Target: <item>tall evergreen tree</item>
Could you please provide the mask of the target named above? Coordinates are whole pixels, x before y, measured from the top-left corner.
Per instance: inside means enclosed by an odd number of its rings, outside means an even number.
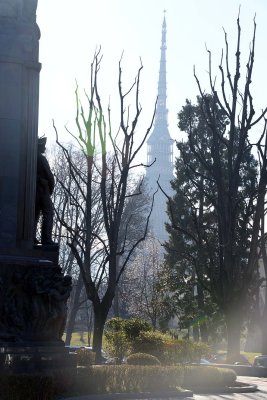
[[[235,206],[233,210],[235,214],[234,228],[234,234],[231,245],[237,267],[228,273],[222,267],[225,261],[222,247],[221,226],[221,216],[218,201],[218,190],[227,191],[229,184],[229,164],[233,158],[237,157],[239,151],[238,140],[240,133],[239,127],[235,127],[235,136],[231,148],[232,154],[229,156],[230,138],[224,135],[230,125],[229,117],[221,108],[214,97],[210,95],[204,95],[197,98],[197,104],[193,105],[187,100],[186,104],[178,115],[180,129],[188,134],[188,140],[177,144],[180,154],[176,161],[176,177],[172,183],[175,194],[169,203],[169,213],[172,223],[166,227],[171,238],[166,245],[167,252],[166,259],[167,264],[171,270],[175,270],[181,286],[181,277],[187,285],[191,284],[197,288],[197,308],[199,314],[211,313],[209,298],[217,305],[211,309],[215,313],[218,306],[227,321],[229,307],[233,308],[243,288],[246,268],[248,263],[249,249],[252,232],[251,224],[255,213],[255,195],[258,189],[257,174],[257,163],[251,152],[251,147],[247,144],[240,161],[238,188],[235,198]],[[247,297],[239,304],[238,312],[234,314],[238,321],[238,341],[240,338],[240,331],[242,322],[238,315],[244,315]],[[207,112],[207,105],[213,117],[213,122],[216,127],[217,142],[211,132]],[[222,185],[220,189],[216,183],[216,167],[219,163]],[[250,287],[248,281],[246,287],[248,292]],[[217,158],[213,158],[215,149]],[[185,296],[189,289],[185,289]],[[229,330],[233,327],[228,324]]]

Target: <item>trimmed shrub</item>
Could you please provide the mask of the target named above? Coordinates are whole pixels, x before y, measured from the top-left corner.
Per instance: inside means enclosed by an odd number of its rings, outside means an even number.
[[[1,400],[52,400],[54,396],[54,382],[52,376],[32,375],[25,375],[16,374],[12,375],[0,375],[0,388]]]
[[[160,365],[160,362],[158,358],[152,355],[144,353],[135,353],[128,356],[127,360],[127,364],[130,365]]]
[[[105,349],[111,357],[118,358],[121,362],[123,358],[131,353],[145,353],[150,354],[158,358],[160,362],[166,365],[174,365],[182,363],[187,363],[198,362],[201,357],[210,355],[211,353],[209,346],[201,342],[195,342],[188,340],[176,340],[167,335],[157,331],[152,331],[151,325],[145,321],[137,318],[126,320],[118,317],[109,320],[106,324],[104,335],[105,339]]]
[[[119,317],[110,319],[106,324],[104,335],[105,339],[104,344],[105,342],[104,348],[108,355],[118,360],[118,363],[121,363],[125,355],[129,354],[130,344],[125,333],[125,320]]]
[[[95,363],[96,353],[88,349],[80,347],[77,351],[77,365],[84,366],[94,365]]]
[[[152,327],[147,321],[137,318],[131,318],[133,319],[125,320],[124,323],[124,330],[128,340],[131,342],[133,341],[139,336],[141,332],[148,332],[152,331]]]
[[[134,346],[135,341],[139,336],[143,332],[147,332],[152,330],[151,325],[145,321],[137,318],[127,320],[119,317],[116,317],[111,319],[106,323],[104,335],[105,339],[105,349],[108,354],[112,357],[116,358],[121,361],[126,356],[131,352],[136,352]]]
[[[236,380],[236,373],[234,370],[222,368],[218,368],[220,372],[221,376],[222,382],[223,385],[230,386],[234,384]]]
[[[107,321],[105,325],[105,331],[108,332],[117,332],[122,331],[124,330],[125,322],[127,321],[119,317],[114,317]]]
[[[159,332],[142,332],[144,331],[140,332],[138,337],[136,337],[136,338],[132,344],[132,352],[135,353],[147,353],[152,355],[158,358],[161,360],[164,353],[164,341],[165,335],[164,335]]]
[[[119,362],[121,362],[125,355],[129,354],[129,350],[130,346],[125,334],[123,331],[113,332],[108,332],[110,331],[104,333],[105,339],[105,344],[104,348],[108,355],[119,360]]]
[[[196,387],[220,387],[233,385],[236,379],[235,373],[231,370],[213,367],[193,366],[152,366],[118,365],[113,366],[103,365],[99,366],[95,366],[79,368],[78,370],[77,383],[75,393],[82,394],[141,392],[158,392],[166,390],[174,390],[180,387],[192,389]]]
[[[190,340],[174,340],[170,338],[165,340],[164,345],[164,355],[162,360],[165,364],[170,365],[181,363],[183,364],[186,363],[198,362],[201,357],[211,355],[211,350],[207,344],[200,342],[194,342]]]
[[[148,391],[153,392],[168,390],[174,390],[178,387],[180,387],[183,380],[183,368],[179,367],[145,366],[122,365],[116,366],[106,366],[93,366],[79,370],[77,381],[77,391],[81,393],[93,394],[100,393],[137,392],[144,392]]]
[[[234,383],[236,379],[236,375],[233,370],[213,367],[196,366],[191,366],[189,367],[185,367],[184,372],[184,380],[182,386],[186,388],[201,387],[222,387],[230,385]]]

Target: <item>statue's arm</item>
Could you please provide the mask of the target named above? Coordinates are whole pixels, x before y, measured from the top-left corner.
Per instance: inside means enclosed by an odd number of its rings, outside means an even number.
[[[43,155],[42,160],[42,164],[43,170],[45,174],[46,180],[47,178],[50,194],[52,194],[54,189],[55,183],[54,175],[53,174],[51,170],[48,162],[46,158]]]

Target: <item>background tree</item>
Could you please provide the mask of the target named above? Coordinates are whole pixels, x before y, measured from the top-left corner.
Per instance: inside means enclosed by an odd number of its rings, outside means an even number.
[[[128,246],[135,243],[140,236],[140,232],[145,231],[146,221],[146,217],[149,213],[151,206],[151,198],[148,193],[148,191],[143,178],[140,178],[136,181],[133,177],[129,177],[128,184],[132,189],[134,196],[127,198],[123,212],[118,242],[122,244],[126,235],[127,237]],[[123,296],[123,290],[125,275],[124,273],[116,287],[116,292],[113,305],[114,305],[114,316],[120,316],[124,317],[129,299],[129,292],[127,288],[126,296]],[[126,272],[126,276],[134,276],[134,261],[137,249],[135,250],[129,260],[129,265]],[[118,264],[118,270],[119,270],[125,259],[128,253],[118,256],[117,260]],[[128,223],[129,219],[131,223]],[[127,229],[127,236],[126,234]]]
[[[77,113],[76,118],[77,135],[70,132],[80,145],[85,158],[86,172],[81,171],[73,161],[70,153],[58,140],[57,135],[57,142],[63,151],[71,179],[68,186],[62,186],[65,192],[65,199],[71,210],[75,210],[76,219],[74,225],[69,225],[69,218],[62,217],[60,223],[68,233],[68,244],[80,269],[87,297],[92,303],[94,315],[93,348],[96,353],[97,360],[101,361],[101,350],[104,325],[114,297],[117,285],[132,254],[141,241],[145,239],[149,217],[148,215],[144,229],[134,243],[126,239],[131,222],[131,215],[122,228],[123,213],[128,199],[139,195],[128,186],[130,171],[137,167],[135,160],[136,156],[144,144],[153,122],[142,136],[139,143],[135,142],[137,124],[142,110],[139,103],[139,89],[141,66],[138,71],[137,76],[132,86],[124,92],[121,80],[122,76],[121,61],[119,65],[119,77],[118,84],[120,103],[120,128],[116,136],[112,135],[110,110],[105,118],[98,89],[98,77],[101,59],[99,52],[95,55],[91,68],[91,82],[90,93],[86,95],[88,102],[88,107],[86,111],[80,101],[77,87],[76,94]],[[135,108],[133,118],[130,120],[130,110],[126,103],[127,96],[132,94],[134,90]],[[98,139],[102,153],[97,158],[96,149]],[[112,152],[109,157],[107,150],[108,143],[112,144]],[[118,256],[123,256],[123,262],[118,266]],[[124,230],[122,241],[119,233]],[[94,200],[96,195],[99,199],[95,204]],[[93,190],[97,184],[98,190]],[[72,195],[77,192],[76,198]]]
[[[70,238],[68,231],[62,223],[63,219],[70,226],[77,230],[77,220],[80,220],[80,207],[83,203],[83,198],[78,188],[84,186],[81,177],[86,175],[86,157],[79,147],[78,149],[72,144],[68,144],[63,147],[68,151],[71,162],[79,172],[75,177],[77,182],[73,185],[73,179],[70,173],[70,168],[65,168],[68,164],[64,156],[64,152],[58,145],[51,157],[53,161],[53,170],[56,180],[54,196],[55,220],[54,228],[54,235],[60,242],[60,262],[66,272],[72,275],[73,281],[73,288],[68,307],[68,318],[66,326],[66,334],[65,343],[69,345],[71,341],[72,334],[74,330],[76,317],[81,308],[87,307],[90,315],[90,306],[87,305],[87,299],[80,270],[73,253],[68,245]],[[129,189],[136,195],[126,198],[122,219],[118,242],[122,244],[127,230],[127,247],[131,242],[133,245],[140,235],[140,231],[144,232],[146,223],[146,216],[148,215],[151,205],[151,200],[147,194],[142,178],[136,178],[129,176],[128,183]],[[119,305],[121,302],[117,294],[120,290],[120,282],[116,288],[116,294],[113,302],[115,316],[119,314]],[[94,184],[92,191],[95,192],[94,199],[94,208],[100,201],[99,185]],[[94,223],[100,225],[103,221],[102,215],[98,213]],[[124,254],[117,257],[118,266],[124,261]],[[103,251],[98,251],[97,256],[100,260],[103,256]],[[86,326],[87,317],[85,312],[81,314],[85,316],[84,326]],[[67,195],[70,191],[72,199]],[[127,224],[128,219],[132,222]],[[97,181],[97,174],[94,179]]]
[[[71,143],[62,148],[57,145],[52,156],[53,171],[55,178],[55,189],[53,195],[53,201],[55,213],[54,235],[60,246],[60,263],[66,273],[72,276],[73,282],[73,289],[68,304],[68,317],[66,327],[66,333],[65,344],[70,345],[72,334],[74,330],[76,317],[81,307],[86,304],[87,297],[84,288],[81,272],[76,259],[69,245],[70,241],[73,242],[73,246],[78,248],[78,240],[77,242],[78,232],[83,238],[83,225],[84,215],[80,212],[83,208],[84,200],[83,194],[80,189],[84,187],[84,178],[86,175],[86,159],[80,148],[78,149]],[[92,206],[95,212],[94,218],[92,223],[95,231],[101,230],[101,225],[103,221],[99,212],[99,204],[100,194],[97,186],[93,184]],[[101,252],[97,248],[92,257],[94,257],[94,265],[102,257]],[[71,230],[77,232],[77,236],[71,235]],[[66,153],[68,157],[71,163],[66,162]]]
[[[161,298],[159,295],[159,279],[163,261],[161,248],[157,239],[150,235],[148,235],[146,239],[138,249],[134,257],[131,261],[130,269],[129,267],[125,274],[122,289],[122,296],[124,299],[126,313],[130,318],[135,317],[143,319],[149,322],[152,326],[154,330],[162,326],[161,325],[163,312],[163,303]]]

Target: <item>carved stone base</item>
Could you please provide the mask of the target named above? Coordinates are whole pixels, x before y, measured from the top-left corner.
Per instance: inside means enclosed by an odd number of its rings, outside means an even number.
[[[64,380],[68,379],[75,374],[75,361],[64,346],[62,336],[64,331],[67,311],[66,303],[71,291],[71,277],[63,275],[61,268],[46,260],[29,257],[22,257],[0,256],[0,370],[6,373],[51,373],[54,377],[62,375]]]
[[[0,262],[0,347],[3,342],[26,343],[42,342],[48,346],[50,341],[54,344],[57,342],[61,343],[61,339],[64,331],[67,311],[66,303],[71,291],[71,277],[63,275],[61,268],[50,263],[45,260],[40,260],[39,264],[33,259],[13,259],[12,263],[6,257],[5,261]]]

